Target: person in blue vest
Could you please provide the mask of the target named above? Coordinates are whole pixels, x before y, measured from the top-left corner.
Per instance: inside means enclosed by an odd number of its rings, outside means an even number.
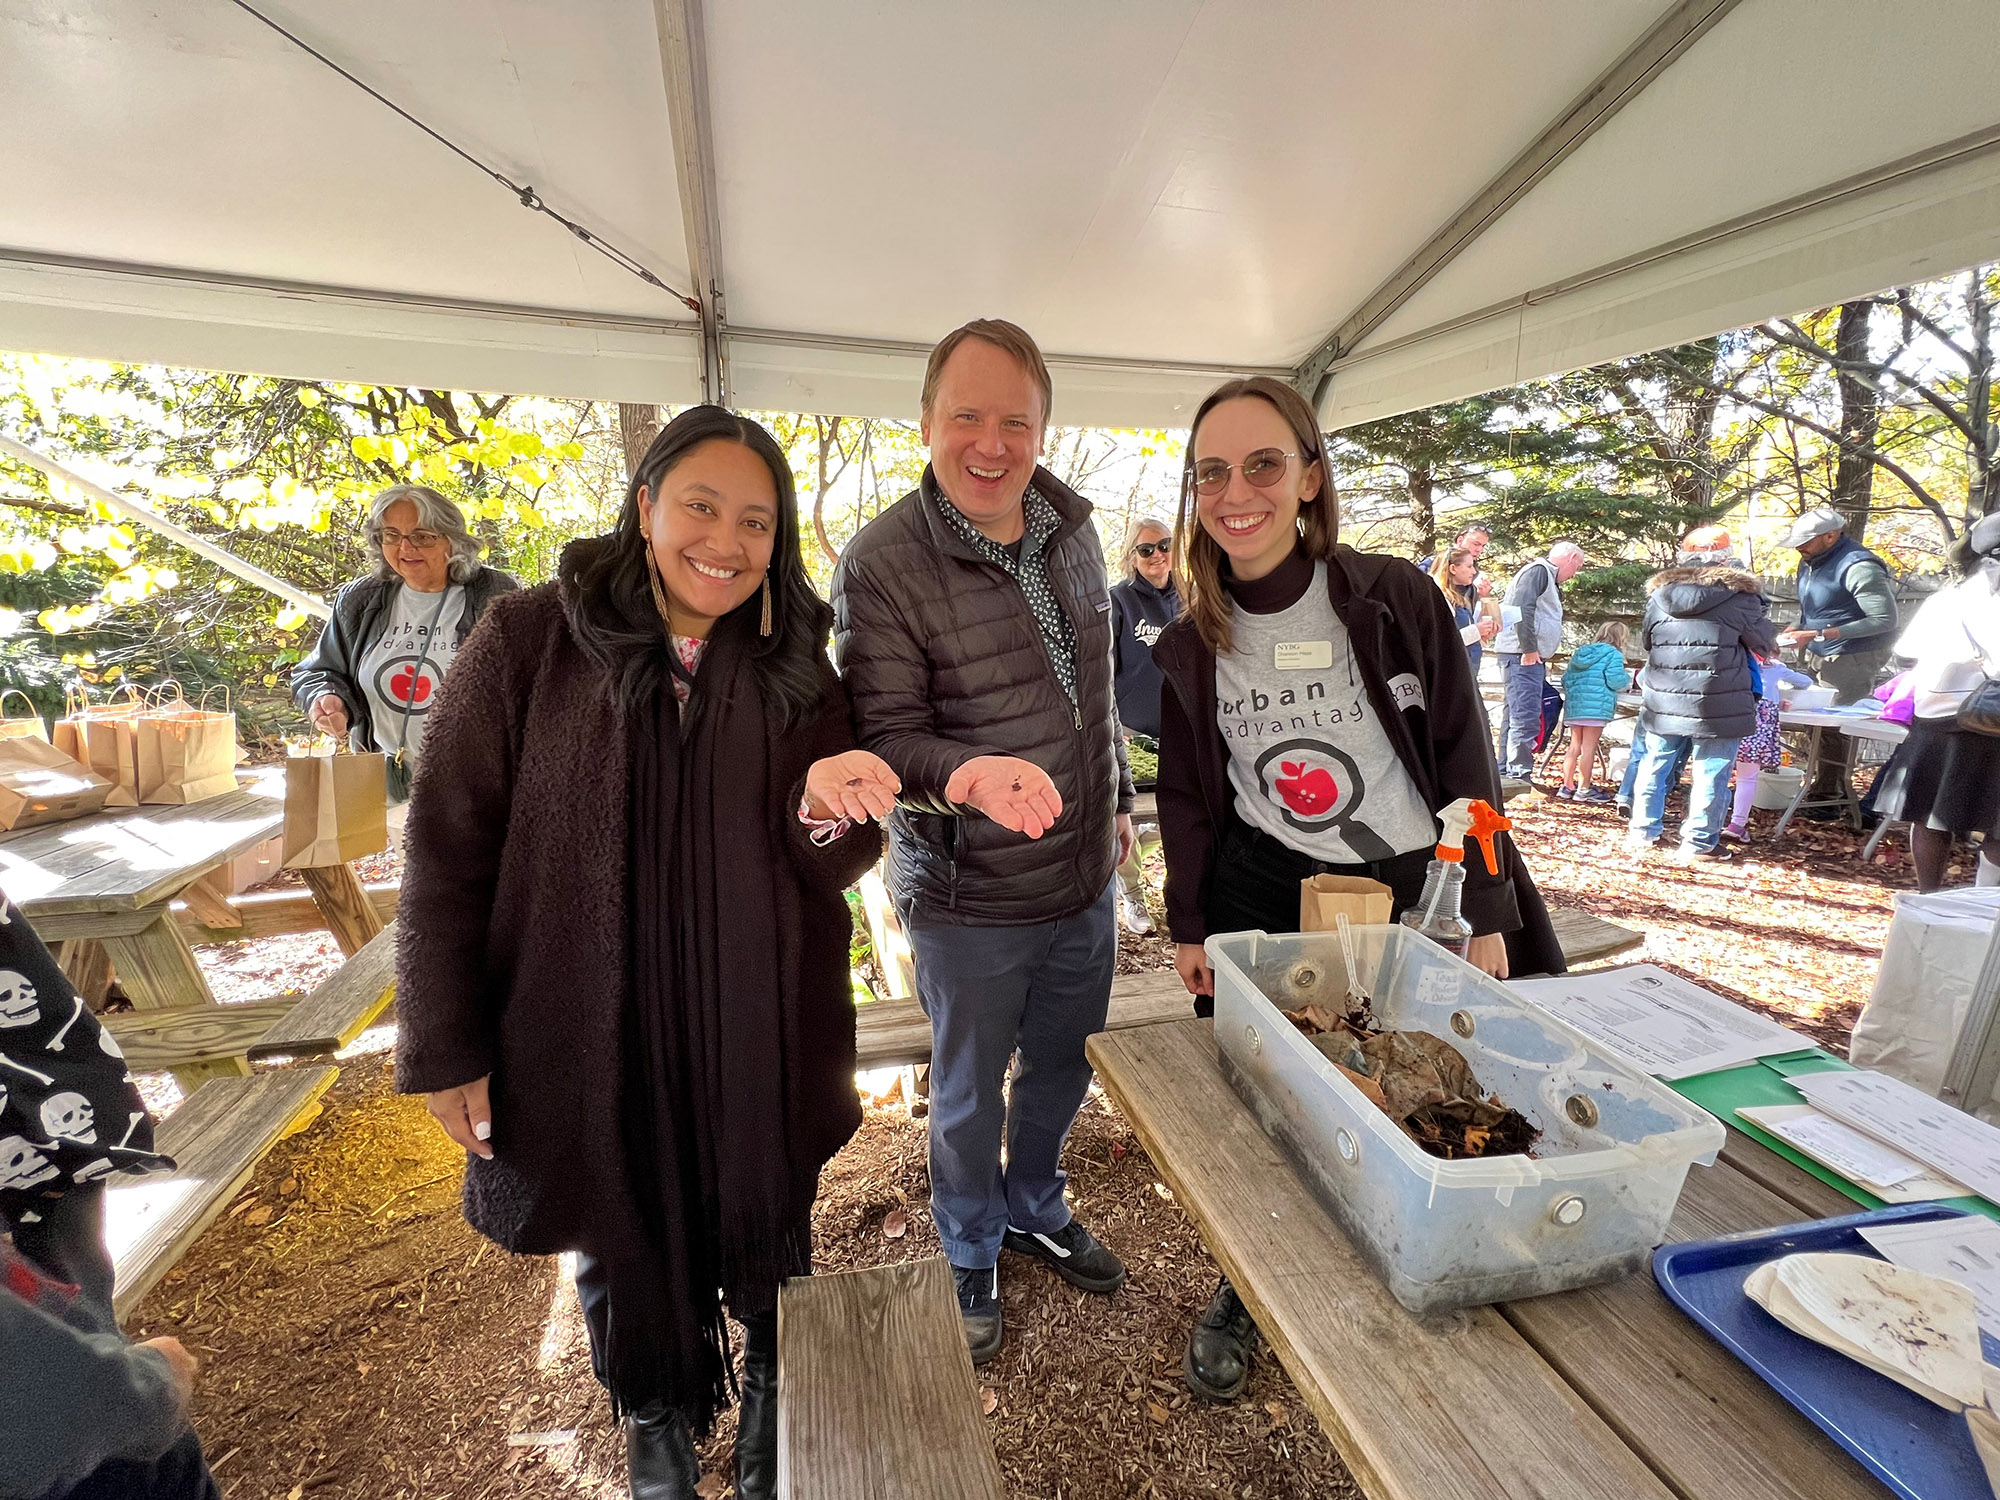
[[[1121,559],[1124,577],[1108,590],[1114,614],[1114,691],[1121,728],[1128,743],[1157,757],[1163,675],[1151,655],[1152,645],[1180,613],[1180,599],[1174,578],[1171,527],[1157,517],[1145,516],[1130,522]],[[1144,858],[1161,843],[1157,823],[1136,824],[1132,850],[1117,872],[1122,919],[1133,933],[1146,936],[1156,930],[1145,901]],[[1153,777],[1140,775],[1135,764],[1135,787],[1151,787]]]
[[[1797,577],[1800,624],[1780,634],[1780,645],[1804,651],[1804,661],[1822,684],[1836,689],[1836,703],[1850,703],[1868,695],[1882,675],[1901,620],[1887,566],[1879,556],[1845,534],[1843,517],[1831,507],[1819,507],[1800,517],[1782,543],[1800,553]],[[1837,798],[1852,768],[1842,760],[1824,760],[1808,801]],[[1804,816],[1833,821],[1842,815],[1837,807],[1808,808]],[[1856,742],[1843,736],[1838,750],[1849,752]]]

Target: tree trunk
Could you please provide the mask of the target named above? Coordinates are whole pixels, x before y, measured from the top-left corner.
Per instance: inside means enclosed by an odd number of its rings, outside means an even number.
[[[1435,477],[1431,470],[1411,468],[1408,472],[1407,488],[1409,517],[1417,538],[1417,550],[1420,556],[1428,557],[1437,551],[1436,522],[1433,501]]]
[[[1868,452],[1876,441],[1880,416],[1880,394],[1875,382],[1851,368],[1870,361],[1870,322],[1875,303],[1865,300],[1841,305],[1836,335],[1837,381],[1840,403],[1839,428],[1841,434],[1832,502],[1845,521],[1847,534],[1859,541],[1864,538],[1870,512],[1875,464]]]
[[[842,417],[823,418],[815,416],[814,420],[816,441],[816,480],[812,516],[813,531],[819,547],[829,565],[838,565],[839,551],[832,543],[825,526],[824,509],[829,482],[829,452],[836,450]]]
[[[619,403],[620,432],[626,461],[628,479],[636,475],[642,458],[661,428],[659,408],[651,404]]]
[[[1986,514],[2000,508],[2000,423],[1995,423],[1992,402],[1994,356],[1993,343],[1993,303],[1984,283],[1990,268],[1980,267],[1968,273],[1967,304],[1972,359],[1968,375],[1966,398],[1967,423],[1981,440],[1968,445],[1968,484],[1966,522],[1968,527]]]

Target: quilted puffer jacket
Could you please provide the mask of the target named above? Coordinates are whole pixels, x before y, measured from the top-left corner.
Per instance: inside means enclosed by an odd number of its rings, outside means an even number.
[[[1671,567],[1648,580],[1649,599],[1641,633],[1647,656],[1644,673],[1642,722],[1647,734],[1733,740],[1751,735],[1756,727],[1756,694],[1751,683],[1748,652],[1776,654],[1776,633],[1757,577],[1725,567]]]
[[[836,660],[852,698],[858,743],[887,761],[903,782],[900,803],[890,820],[889,887],[903,915],[966,925],[1022,925],[1055,920],[1086,908],[1105,890],[1115,862],[1115,815],[1131,809],[1133,792],[1119,736],[1112,690],[1112,618],[1103,554],[1089,504],[1039,467],[1032,482],[1062,519],[1047,551],[1051,582],[1076,635],[1077,700],[1074,706],[1055,675],[1040,631],[1020,586],[1004,570],[980,558],[938,511],[936,481],[928,468],[919,487],[870,523],[846,548],[833,580]],[[1062,816],[1039,840],[1029,840],[943,798],[948,780],[963,762],[986,754],[1023,757],[1049,773],[1063,802]]]

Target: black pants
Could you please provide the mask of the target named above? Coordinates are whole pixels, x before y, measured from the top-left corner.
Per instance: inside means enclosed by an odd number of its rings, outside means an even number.
[[[160,1458],[148,1464],[119,1460],[101,1466],[78,1486],[64,1493],[63,1500],[221,1500],[220,1492],[209,1471],[197,1437],[191,1429]]]
[[[576,1283],[580,1306],[591,1346],[593,1374],[608,1391],[612,1387],[602,1358],[610,1313],[610,1286],[604,1263],[586,1253],[577,1254]],[[759,1352],[775,1355],[777,1328],[776,1306],[774,1300],[770,1308],[758,1313],[731,1312],[744,1327],[747,1342]],[[632,1402],[624,1400],[623,1405],[632,1406]]]
[[[1256,929],[1274,933],[1298,931],[1302,881],[1318,874],[1376,879],[1392,891],[1392,921],[1420,899],[1433,850],[1426,848],[1372,862],[1343,865],[1314,860],[1233,818],[1218,847],[1208,889],[1206,916],[1211,934]],[[1198,1016],[1213,1015],[1213,997],[1201,996],[1194,1000]]]

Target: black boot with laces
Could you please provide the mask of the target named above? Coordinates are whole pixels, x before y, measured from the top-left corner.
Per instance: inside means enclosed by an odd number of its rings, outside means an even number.
[[[1246,1383],[1251,1357],[1259,1337],[1252,1317],[1225,1277],[1214,1297],[1192,1329],[1184,1366],[1186,1382],[1196,1394],[1218,1402],[1236,1399]]]

